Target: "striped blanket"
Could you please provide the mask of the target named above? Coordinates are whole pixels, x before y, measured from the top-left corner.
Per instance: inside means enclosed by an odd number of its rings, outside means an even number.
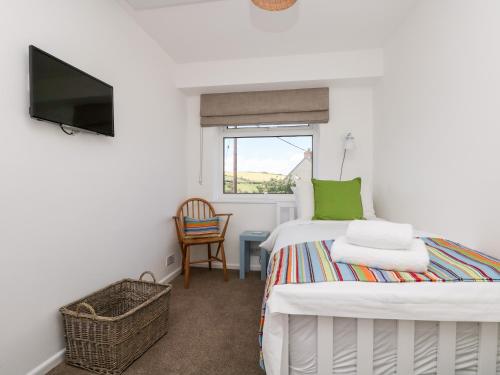
[[[430,262],[427,273],[402,272],[383,270],[363,266],[332,262],[330,251],[334,240],[318,241],[304,243],[287,246],[275,253],[269,264],[265,292],[261,311],[259,337],[259,344],[262,349],[262,338],[265,319],[266,303],[274,285],[325,282],[357,281],[362,282],[387,282],[391,283],[412,282],[500,282],[500,260],[448,240],[435,238],[422,238],[429,252]],[[261,367],[264,368],[263,358],[261,350]]]

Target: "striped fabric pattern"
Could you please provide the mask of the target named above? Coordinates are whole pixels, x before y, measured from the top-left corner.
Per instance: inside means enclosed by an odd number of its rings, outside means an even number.
[[[200,237],[213,235],[217,235],[220,233],[219,228],[219,217],[212,217],[205,219],[197,219],[186,216],[184,218],[184,231],[186,236],[198,236]]]
[[[437,282],[449,282],[464,281],[477,282],[500,281],[500,261],[456,243],[442,239],[423,238],[429,252],[430,264],[427,272],[423,273],[388,271],[363,266],[332,262],[330,255],[330,250],[333,240],[304,243],[287,247],[279,251],[272,261],[279,264],[273,268],[270,277],[273,285],[280,284],[344,281],[383,282],[420,282],[424,281]]]
[[[391,271],[372,268],[364,266],[333,262],[330,256],[330,251],[334,240],[318,241],[304,243],[288,246],[275,253],[268,266],[268,275],[260,319],[259,343],[262,348],[262,336],[265,316],[266,302],[274,285],[285,284],[350,281],[369,282],[388,282],[392,283],[411,282],[500,282],[500,260],[471,249],[452,241],[436,238],[420,238],[425,242],[430,258],[430,264],[427,272],[423,273]],[[263,358],[261,350],[260,366],[264,368]]]

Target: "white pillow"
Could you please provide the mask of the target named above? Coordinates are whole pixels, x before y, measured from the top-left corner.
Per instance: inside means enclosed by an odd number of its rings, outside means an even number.
[[[373,197],[371,189],[371,186],[362,182],[361,192],[361,196],[363,208],[363,215],[365,219],[374,219],[377,217],[376,216],[373,203]]]
[[[295,187],[294,192],[297,210],[297,219],[306,220],[311,220],[314,215],[314,192],[313,185],[311,180],[298,180]]]
[[[306,220],[311,220],[314,215],[314,189],[311,180],[297,180],[296,186],[293,190],[295,197],[297,212],[297,219]],[[373,201],[371,189],[368,185],[362,183],[361,194],[363,209],[363,217],[367,219],[375,219],[376,217],[373,205]]]

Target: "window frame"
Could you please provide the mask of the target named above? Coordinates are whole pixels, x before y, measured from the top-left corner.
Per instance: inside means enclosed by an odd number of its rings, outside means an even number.
[[[228,202],[243,203],[267,203],[286,202],[295,201],[294,194],[254,193],[241,193],[237,194],[224,192],[224,159],[225,153],[224,146],[225,138],[247,138],[301,136],[312,136],[312,149],[313,155],[312,162],[312,176],[314,177],[318,167],[319,135],[318,125],[312,124],[301,127],[288,127],[284,126],[279,128],[274,127],[268,128],[264,127],[258,128],[244,128],[230,129],[226,127],[219,128],[218,143],[218,156],[217,171],[214,201],[224,203]]]

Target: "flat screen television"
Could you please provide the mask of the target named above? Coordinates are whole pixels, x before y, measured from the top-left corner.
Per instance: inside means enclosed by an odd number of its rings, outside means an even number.
[[[113,87],[98,79],[66,63],[34,46],[29,46],[30,113],[31,117],[52,122],[61,125],[65,125],[91,132],[114,137],[113,94]]]

